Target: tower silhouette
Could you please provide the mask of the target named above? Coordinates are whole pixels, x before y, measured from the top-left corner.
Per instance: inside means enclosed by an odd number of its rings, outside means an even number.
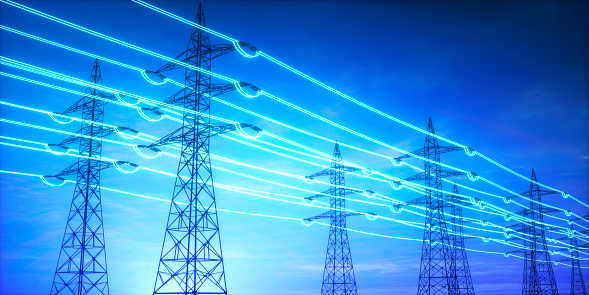
[[[450,205],[452,217],[452,230],[453,234],[451,238],[453,247],[450,250],[452,256],[451,273],[453,276],[452,280],[450,284],[454,286],[453,294],[458,295],[474,295],[475,293],[465,248],[463,226],[464,222],[462,218],[462,205],[469,205],[458,197],[458,189],[455,183],[453,193],[450,197],[452,204]]]
[[[531,200],[529,209],[524,209],[523,214],[525,218],[532,221],[528,224],[523,224],[523,232],[527,234],[527,238],[524,242],[524,274],[522,291],[523,295],[558,295],[558,291],[553,271],[550,255],[547,248],[545,233],[546,228],[543,222],[543,213],[550,211],[543,208],[541,201],[544,194],[550,194],[554,192],[541,190],[537,182],[535,171],[532,169],[531,179],[528,196]]]
[[[51,294],[109,294],[105,247],[100,184],[100,171],[111,166],[99,160],[101,156],[102,146],[101,138],[114,133],[114,129],[108,129],[88,121],[82,121],[80,130],[76,134],[98,138],[71,136],[57,145],[49,145],[53,148],[59,147],[67,150],[67,145],[79,143],[79,154],[83,156],[75,163],[53,177],[61,179],[65,176],[76,175],[76,184],[67,222],[52,286]],[[82,111],[82,119],[102,123],[104,116],[104,105],[109,102],[95,98],[97,97],[108,98],[103,92],[91,87],[87,87],[85,96],[59,115],[66,115],[76,112]],[[98,59],[96,59],[93,66],[89,81],[94,84],[102,85],[101,73]]]
[[[306,177],[309,179],[322,176],[329,176],[331,187],[324,193],[305,198],[311,200],[330,195],[330,208],[331,210],[307,219],[307,220],[330,219],[330,227],[321,292],[321,295],[356,295],[358,294],[347,230],[346,217],[360,214],[346,211],[345,200],[345,195],[358,193],[358,191],[347,189],[345,186],[345,172],[358,171],[360,168],[345,166],[343,163],[339,145],[336,141],[332,159],[331,168],[319,172]]]

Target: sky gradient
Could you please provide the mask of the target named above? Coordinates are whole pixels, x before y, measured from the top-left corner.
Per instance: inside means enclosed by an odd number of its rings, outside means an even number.
[[[365,103],[423,129],[431,116],[437,134],[475,148],[519,173],[529,176],[533,167],[540,181],[589,202],[589,4],[584,1],[314,1],[203,1],[208,28],[250,43],[268,54]],[[318,225],[303,227],[300,222],[219,212],[228,293],[244,295],[272,294],[303,295],[320,293],[328,229]],[[70,184],[55,188],[46,186],[38,178],[0,173],[0,294],[49,294],[74,186]],[[170,203],[102,190],[110,294],[148,294],[152,293]],[[410,151],[423,147],[424,135],[381,117],[311,83],[262,58],[246,59],[234,52],[213,61],[212,71],[246,82],[329,119],[391,145]],[[191,27],[128,1],[18,1],[22,4],[173,58],[185,49]],[[385,238],[350,232],[349,236],[359,294],[416,294],[422,242]],[[165,62],[85,34],[0,3],[0,24],[145,69],[158,69]],[[0,55],[85,80],[89,78],[93,59],[0,30]],[[401,154],[330,126],[267,98],[247,98],[232,92],[220,98],[258,113],[335,140],[394,157]],[[524,260],[495,255],[467,252],[476,294],[520,295]],[[0,76],[0,100],[49,111],[63,111],[79,98],[73,95]],[[309,175],[322,169],[265,152],[222,138],[211,140],[211,153],[246,163],[298,175]],[[216,188],[217,208],[296,218],[306,218],[321,213],[322,209],[259,198]],[[0,145],[0,170],[46,175],[57,173],[74,162],[74,158]],[[129,175],[108,169],[102,173],[102,186],[170,200],[175,178],[144,171]],[[179,89],[171,85],[153,86],[135,72],[102,61],[101,68],[104,85],[162,101]],[[459,152],[442,155],[443,162],[481,175],[516,192],[525,192],[530,184],[481,159]],[[334,146],[214,102],[211,114],[250,124],[331,155]],[[104,123],[134,128],[150,135],[163,136],[180,126],[167,120],[150,124],[128,108],[107,104]],[[349,228],[385,235],[422,239],[422,230],[380,219],[372,222],[360,216],[348,219]],[[141,159],[132,148],[105,143],[102,155],[175,174],[178,159],[163,156],[154,160]],[[407,167],[395,167],[382,158],[342,147],[343,159],[404,179],[416,172]],[[215,170],[214,182],[299,197],[309,196],[303,192]],[[59,125],[45,115],[0,105],[0,118],[74,132],[79,128],[78,124]],[[300,188],[322,192],[328,187],[215,160],[211,164]],[[0,122],[0,135],[48,143],[59,143],[66,136]],[[406,190],[396,191],[386,184],[348,175],[345,182],[352,187],[369,189],[405,202],[420,195]],[[198,1],[147,1],[192,21],[198,6]],[[422,223],[424,218],[406,213],[394,214],[388,208],[348,201],[347,208]],[[2,66],[1,71],[81,91],[82,87]],[[554,268],[560,294],[569,294],[571,268],[557,264]],[[557,195],[542,200],[585,216],[587,208]],[[470,238],[465,245],[471,249],[503,252],[515,249]],[[502,196],[509,194],[485,184],[457,176],[457,183]],[[463,215],[508,226],[503,218],[465,209]],[[481,194],[460,191],[515,212],[521,208]],[[565,221],[545,217],[546,222],[566,227]],[[168,75],[182,82],[182,69]],[[228,42],[211,36],[211,44]],[[261,137],[265,141],[280,144],[276,139]],[[465,229],[468,234],[483,234],[476,230]],[[408,161],[422,168],[420,160]],[[503,238],[498,233],[488,237]]]

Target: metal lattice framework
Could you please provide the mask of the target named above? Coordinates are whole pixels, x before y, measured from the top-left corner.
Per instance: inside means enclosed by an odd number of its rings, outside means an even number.
[[[201,114],[210,114],[210,96],[219,95],[235,89],[232,84],[220,85],[212,85],[210,74],[185,67],[185,88],[164,101],[167,103],[177,105],[199,113],[183,112],[183,126],[145,148],[155,149],[159,146],[176,143],[181,144],[181,153],[177,173],[153,294],[227,294],[225,274],[211,164],[209,151],[210,137],[237,129],[234,124],[211,124],[209,117]],[[233,44],[219,45],[210,45],[208,33],[195,27],[192,30],[187,49],[177,56],[176,60],[198,68],[211,71],[211,60],[234,50]],[[170,62],[152,73],[159,75],[163,72],[183,67],[178,63]],[[206,26],[202,5],[200,3],[195,22],[202,26]],[[151,110],[157,113],[157,107]],[[241,126],[256,128],[249,125]]]
[[[358,191],[345,188],[345,172],[359,171],[359,168],[346,166],[342,163],[342,158],[338,142],[336,142],[330,169],[327,169],[306,177],[310,179],[322,176],[329,176],[331,185],[329,189],[323,193],[334,197],[330,197],[330,211],[314,216],[306,220],[330,219],[330,228],[326,255],[321,295],[358,295],[352,259],[347,230],[346,219],[349,216],[359,215],[358,213],[348,212],[345,211],[345,195],[358,193]],[[306,198],[311,200],[315,198],[324,197],[326,196],[321,194]]]
[[[570,263],[571,261],[571,286],[570,295],[587,295],[587,292],[583,278],[582,271],[580,265],[580,263],[577,238],[575,232],[574,225],[571,223],[570,229],[571,233],[569,237],[570,238],[571,256]],[[575,219],[580,219],[579,217]],[[585,247],[588,245],[584,245]]]
[[[441,154],[463,149],[455,146],[440,146],[434,136],[426,135],[424,147],[413,152],[412,154],[426,158],[424,171],[413,176],[406,178],[405,181],[425,181],[426,195],[417,199],[408,202],[404,204],[425,204],[427,209],[425,221],[418,289],[418,295],[456,294],[457,283],[455,271],[456,267],[451,240],[449,236],[443,208],[450,206],[445,203],[446,196],[441,193],[442,187],[442,178],[466,174],[462,172],[442,170],[439,164]],[[435,134],[434,126],[430,117],[428,124],[428,130],[429,134]],[[394,159],[398,161],[413,156],[408,154]]]
[[[543,195],[550,194],[553,192],[541,190],[537,182],[535,171],[532,169],[531,179],[535,182],[530,182],[529,192],[528,196],[531,200],[529,209],[523,209],[523,216],[529,220],[534,220],[529,224],[523,224],[523,232],[528,235],[529,239],[524,240],[524,271],[522,291],[523,295],[559,295],[558,291],[545,236],[546,227],[543,222],[543,213],[552,211],[543,208],[541,201]]]
[[[454,195],[450,195],[452,220],[452,228],[453,234],[451,239],[452,241],[452,249],[450,249],[452,256],[452,269],[451,273],[455,276],[452,279],[451,285],[454,285],[454,290],[453,294],[460,295],[474,295],[475,293],[466,252],[465,247],[462,214],[462,205],[468,206],[470,205],[457,196],[458,192],[458,188],[454,184]]]
[[[79,154],[89,158],[78,158],[77,162],[56,175],[51,177],[61,177],[75,174],[77,180],[59,256],[56,270],[52,286],[51,294],[109,294],[105,246],[101,198],[100,189],[100,171],[111,166],[100,161],[102,146],[102,137],[112,134],[114,130],[108,130],[99,125],[83,121],[78,134],[94,137],[100,139],[94,139],[86,137],[71,136],[57,145],[51,145],[67,149],[66,145],[79,142]],[[82,111],[82,119],[103,123],[105,101],[90,96],[107,98],[105,94],[96,88],[88,87],[85,96],[61,114],[65,115],[70,113]],[[95,84],[102,85],[101,73],[98,59],[96,58],[89,81]]]

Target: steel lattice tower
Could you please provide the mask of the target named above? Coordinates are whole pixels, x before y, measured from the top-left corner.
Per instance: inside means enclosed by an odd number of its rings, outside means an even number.
[[[462,213],[461,200],[456,194],[458,194],[458,189],[455,183],[453,191],[455,195],[451,195],[451,201],[453,204],[451,205],[452,223],[452,229],[453,233],[452,238],[452,244],[453,248],[450,250],[452,254],[452,273],[454,276],[450,285],[455,285],[453,294],[460,295],[473,295],[475,294],[465,248],[464,237]]]
[[[531,199],[529,209],[524,209],[524,216],[533,222],[523,225],[524,233],[528,235],[530,241],[524,239],[524,274],[522,291],[523,295],[559,295],[547,246],[545,234],[546,227],[543,223],[543,212],[546,212],[541,203],[543,192],[537,183],[537,179],[533,168],[531,178],[528,197]]]
[[[90,158],[78,158],[77,163],[55,176],[57,177],[74,174],[78,176],[59,256],[57,267],[52,286],[51,294],[109,294],[105,247],[100,184],[100,170],[106,168],[101,161],[97,160],[101,158],[102,140],[93,139],[84,137],[71,137],[56,146],[63,147],[67,144],[79,142],[79,153]],[[96,99],[89,96],[106,97],[103,92],[91,87],[87,87],[85,96],[67,110],[60,114],[65,114],[77,111],[82,111],[82,119],[103,123],[105,101]],[[82,125],[78,134],[101,138],[113,132],[105,132],[103,127],[82,120]],[[102,85],[101,73],[98,59],[96,58],[89,81],[95,84]]]
[[[202,114],[210,114],[210,98],[236,89],[236,84],[212,84],[210,75],[185,66],[185,88],[166,99],[164,103],[177,105],[197,113],[183,112],[183,126],[148,146],[139,146],[157,151],[157,147],[170,144],[181,144],[181,153],[177,173],[153,294],[227,294],[225,274],[212,173],[209,150],[210,146],[210,137],[223,133],[237,130],[242,127],[249,127],[258,131],[262,130],[248,124],[212,124],[209,117]],[[235,50],[234,44],[211,45],[207,33],[193,26],[187,48],[175,60],[210,72],[213,59]],[[180,62],[169,62],[156,71],[145,71],[161,77],[163,72],[184,67]],[[202,26],[206,26],[202,5],[199,4],[195,22]],[[250,86],[255,90],[260,90],[247,83],[239,82],[239,86]],[[240,46],[247,46],[253,50],[258,50],[244,42],[240,42]],[[156,107],[149,110],[159,114],[163,114]]]
[[[571,223],[570,229],[571,231],[570,239],[571,255],[572,256],[571,263],[572,268],[571,271],[571,286],[570,295],[587,295],[587,293],[582,273],[580,266],[580,262],[578,250],[578,245],[573,224]]]
[[[349,216],[360,215],[357,213],[345,212],[345,196],[348,194],[358,193],[358,191],[347,189],[345,187],[345,172],[356,171],[360,170],[359,168],[346,166],[343,163],[339,145],[336,141],[330,170],[329,168],[306,177],[312,179],[319,176],[329,176],[331,186],[324,194],[331,195],[330,200],[330,211],[321,214],[307,219],[307,220],[326,219],[330,219],[330,228],[326,255],[321,295],[358,295],[352,260],[347,230],[346,219]],[[306,199],[312,199],[322,197],[326,195],[315,195]]]
[[[397,207],[413,204],[423,204],[427,207],[425,221],[418,289],[418,295],[456,294],[457,282],[455,272],[456,268],[451,240],[449,236],[444,213],[444,208],[449,206],[444,202],[450,198],[441,194],[442,186],[442,178],[466,174],[462,172],[442,170],[439,164],[441,154],[460,150],[463,147],[449,146],[440,146],[435,136],[427,134],[424,147],[411,153],[431,161],[424,161],[425,167],[424,171],[408,178],[403,181],[425,181],[426,191],[425,196],[407,202]],[[428,133],[435,134],[434,125],[429,117],[428,128]],[[413,157],[410,153],[394,159],[399,162],[403,159]]]

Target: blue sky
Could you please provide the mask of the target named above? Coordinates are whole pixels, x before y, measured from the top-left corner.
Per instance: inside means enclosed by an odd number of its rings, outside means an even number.
[[[472,147],[527,177],[535,167],[538,180],[588,202],[589,173],[588,3],[580,1],[465,1],[461,2],[389,1],[207,1],[203,3],[208,28],[250,43],[274,57],[347,94],[415,126],[425,128],[431,116],[438,134]],[[231,294],[315,294],[320,292],[328,229],[318,225],[303,227],[300,222],[220,212],[219,216],[228,288]],[[48,294],[73,191],[71,184],[52,189],[33,177],[0,174],[0,289],[7,294]],[[169,203],[102,191],[111,294],[144,294],[152,292]],[[257,86],[288,101],[372,137],[405,150],[422,148],[424,135],[365,110],[261,58],[247,59],[233,53],[213,61],[213,71]],[[97,31],[171,57],[185,49],[191,27],[127,1],[19,1],[31,7]],[[349,233],[359,294],[416,294],[421,243]],[[156,69],[164,62],[1,4],[0,18],[3,25],[145,69]],[[86,80],[89,76],[93,59],[40,43],[2,30],[0,34],[0,55]],[[401,154],[349,134],[264,97],[249,99],[233,92],[221,98],[272,118],[342,142],[394,157]],[[521,294],[523,260],[495,255],[468,252],[476,294]],[[49,111],[63,111],[79,97],[1,76],[0,100]],[[267,168],[299,175],[309,175],[321,169],[261,151],[221,138],[214,138],[210,149],[214,154]],[[219,208],[302,219],[321,213],[322,209],[254,197],[216,188]],[[0,169],[35,174],[55,174],[75,159],[0,145]],[[102,173],[102,186],[165,199],[171,198],[174,178],[143,171],[127,175],[113,170]],[[152,86],[136,72],[102,62],[103,85],[161,100],[178,90],[171,85]],[[443,156],[443,162],[477,173],[516,192],[527,191],[529,184],[485,161],[460,152]],[[214,102],[211,114],[237,121],[255,124],[265,130],[330,154],[334,145],[295,132]],[[161,137],[179,126],[169,120],[151,124],[123,106],[106,105],[105,123],[132,128]],[[422,230],[380,219],[373,222],[356,216],[348,220],[348,227],[379,234],[421,239]],[[104,144],[103,156],[132,162],[175,174],[177,159],[162,156],[154,161],[140,158],[128,147]],[[407,167],[395,168],[387,160],[342,147],[342,158],[400,178],[411,176],[415,172]],[[78,124],[59,125],[44,115],[0,105],[1,118],[73,132],[79,128]],[[308,194],[215,170],[215,182],[302,197]],[[63,135],[0,122],[0,135],[48,143],[61,142]],[[327,187],[213,160],[214,165],[305,189],[323,191]],[[388,185],[348,175],[347,185],[372,190],[403,201],[419,196],[407,190],[394,191]],[[199,3],[192,1],[148,1],[192,21]],[[348,208],[421,223],[424,218],[406,213],[394,214],[387,208],[348,201]],[[2,66],[2,71],[81,91],[82,87]],[[558,264],[554,268],[560,294],[569,294],[570,268]],[[504,252],[514,248],[470,238],[465,245],[472,249]],[[544,201],[585,216],[587,208],[553,195]],[[505,197],[508,193],[461,176],[456,182]],[[488,216],[466,209],[463,215],[509,226],[501,217]],[[486,196],[467,193],[514,212],[522,209]],[[547,222],[565,227],[565,221],[546,218]],[[169,76],[181,80],[183,72],[178,70]],[[212,36],[211,43],[227,43]],[[281,142],[261,137],[271,143]]]

